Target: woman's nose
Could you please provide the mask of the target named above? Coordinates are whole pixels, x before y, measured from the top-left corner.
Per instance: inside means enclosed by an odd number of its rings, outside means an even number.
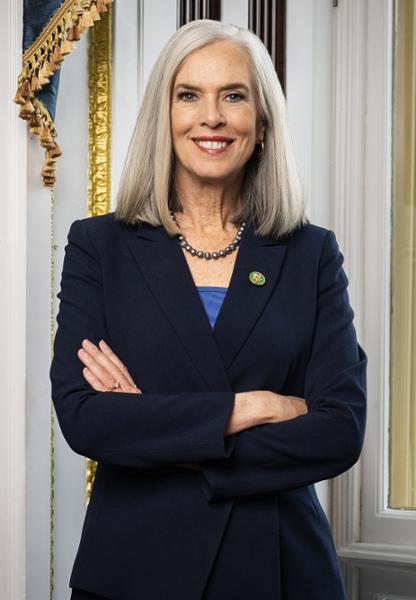
[[[225,122],[225,118],[222,112],[219,104],[216,99],[206,99],[201,105],[200,120],[200,124],[206,124],[210,126],[210,127],[214,127]]]

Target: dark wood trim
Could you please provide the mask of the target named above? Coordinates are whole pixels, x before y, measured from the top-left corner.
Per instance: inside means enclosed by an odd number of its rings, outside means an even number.
[[[248,7],[248,29],[255,33],[263,42],[270,54],[284,94],[286,93],[286,0],[249,0]],[[196,19],[207,18],[215,20],[221,20],[221,0],[177,0],[178,28],[187,23]]]
[[[221,0],[178,0],[178,8],[177,12],[178,16],[178,28],[187,23],[194,20],[206,18],[221,21]]]
[[[285,94],[286,82],[286,0],[249,0],[248,28],[259,37],[267,48],[274,64],[283,91]]]

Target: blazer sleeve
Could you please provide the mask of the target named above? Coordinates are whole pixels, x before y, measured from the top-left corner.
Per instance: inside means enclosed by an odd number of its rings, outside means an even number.
[[[52,398],[60,428],[67,443],[76,453],[102,462],[140,468],[149,468],[203,460],[229,457],[234,445],[236,436],[224,436],[225,427],[234,405],[234,392],[196,392],[173,394],[97,392],[87,383],[82,374],[83,366],[77,355],[83,339],[87,338],[96,343],[101,339],[108,339],[106,332],[103,288],[99,256],[90,240],[83,219],[73,222],[69,231],[62,273],[59,310],[57,317],[58,326],[54,341],[54,353],[50,369]]]
[[[362,448],[366,422],[366,378],[367,356],[357,341],[353,320],[354,312],[350,305],[347,289],[348,279],[342,266],[344,258],[339,249],[334,231],[328,230],[319,262],[317,310],[313,341],[304,382],[304,397],[308,406],[308,413],[293,419],[277,423],[266,423],[237,433],[234,451],[228,459],[211,460],[200,463],[203,490],[209,501],[265,492],[286,490],[313,483],[336,476],[350,468],[358,459]]]

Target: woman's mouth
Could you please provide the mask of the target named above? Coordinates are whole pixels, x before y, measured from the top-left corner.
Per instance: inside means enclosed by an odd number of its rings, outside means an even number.
[[[224,153],[232,143],[232,141],[210,141],[193,139],[193,141],[200,150],[211,155],[216,155]]]

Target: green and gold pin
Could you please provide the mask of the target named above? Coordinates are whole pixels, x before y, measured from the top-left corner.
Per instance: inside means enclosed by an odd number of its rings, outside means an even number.
[[[264,275],[260,272],[256,271],[252,271],[251,273],[250,271],[249,278],[250,282],[254,284],[254,285],[261,286],[265,284],[266,283],[266,279]]]

